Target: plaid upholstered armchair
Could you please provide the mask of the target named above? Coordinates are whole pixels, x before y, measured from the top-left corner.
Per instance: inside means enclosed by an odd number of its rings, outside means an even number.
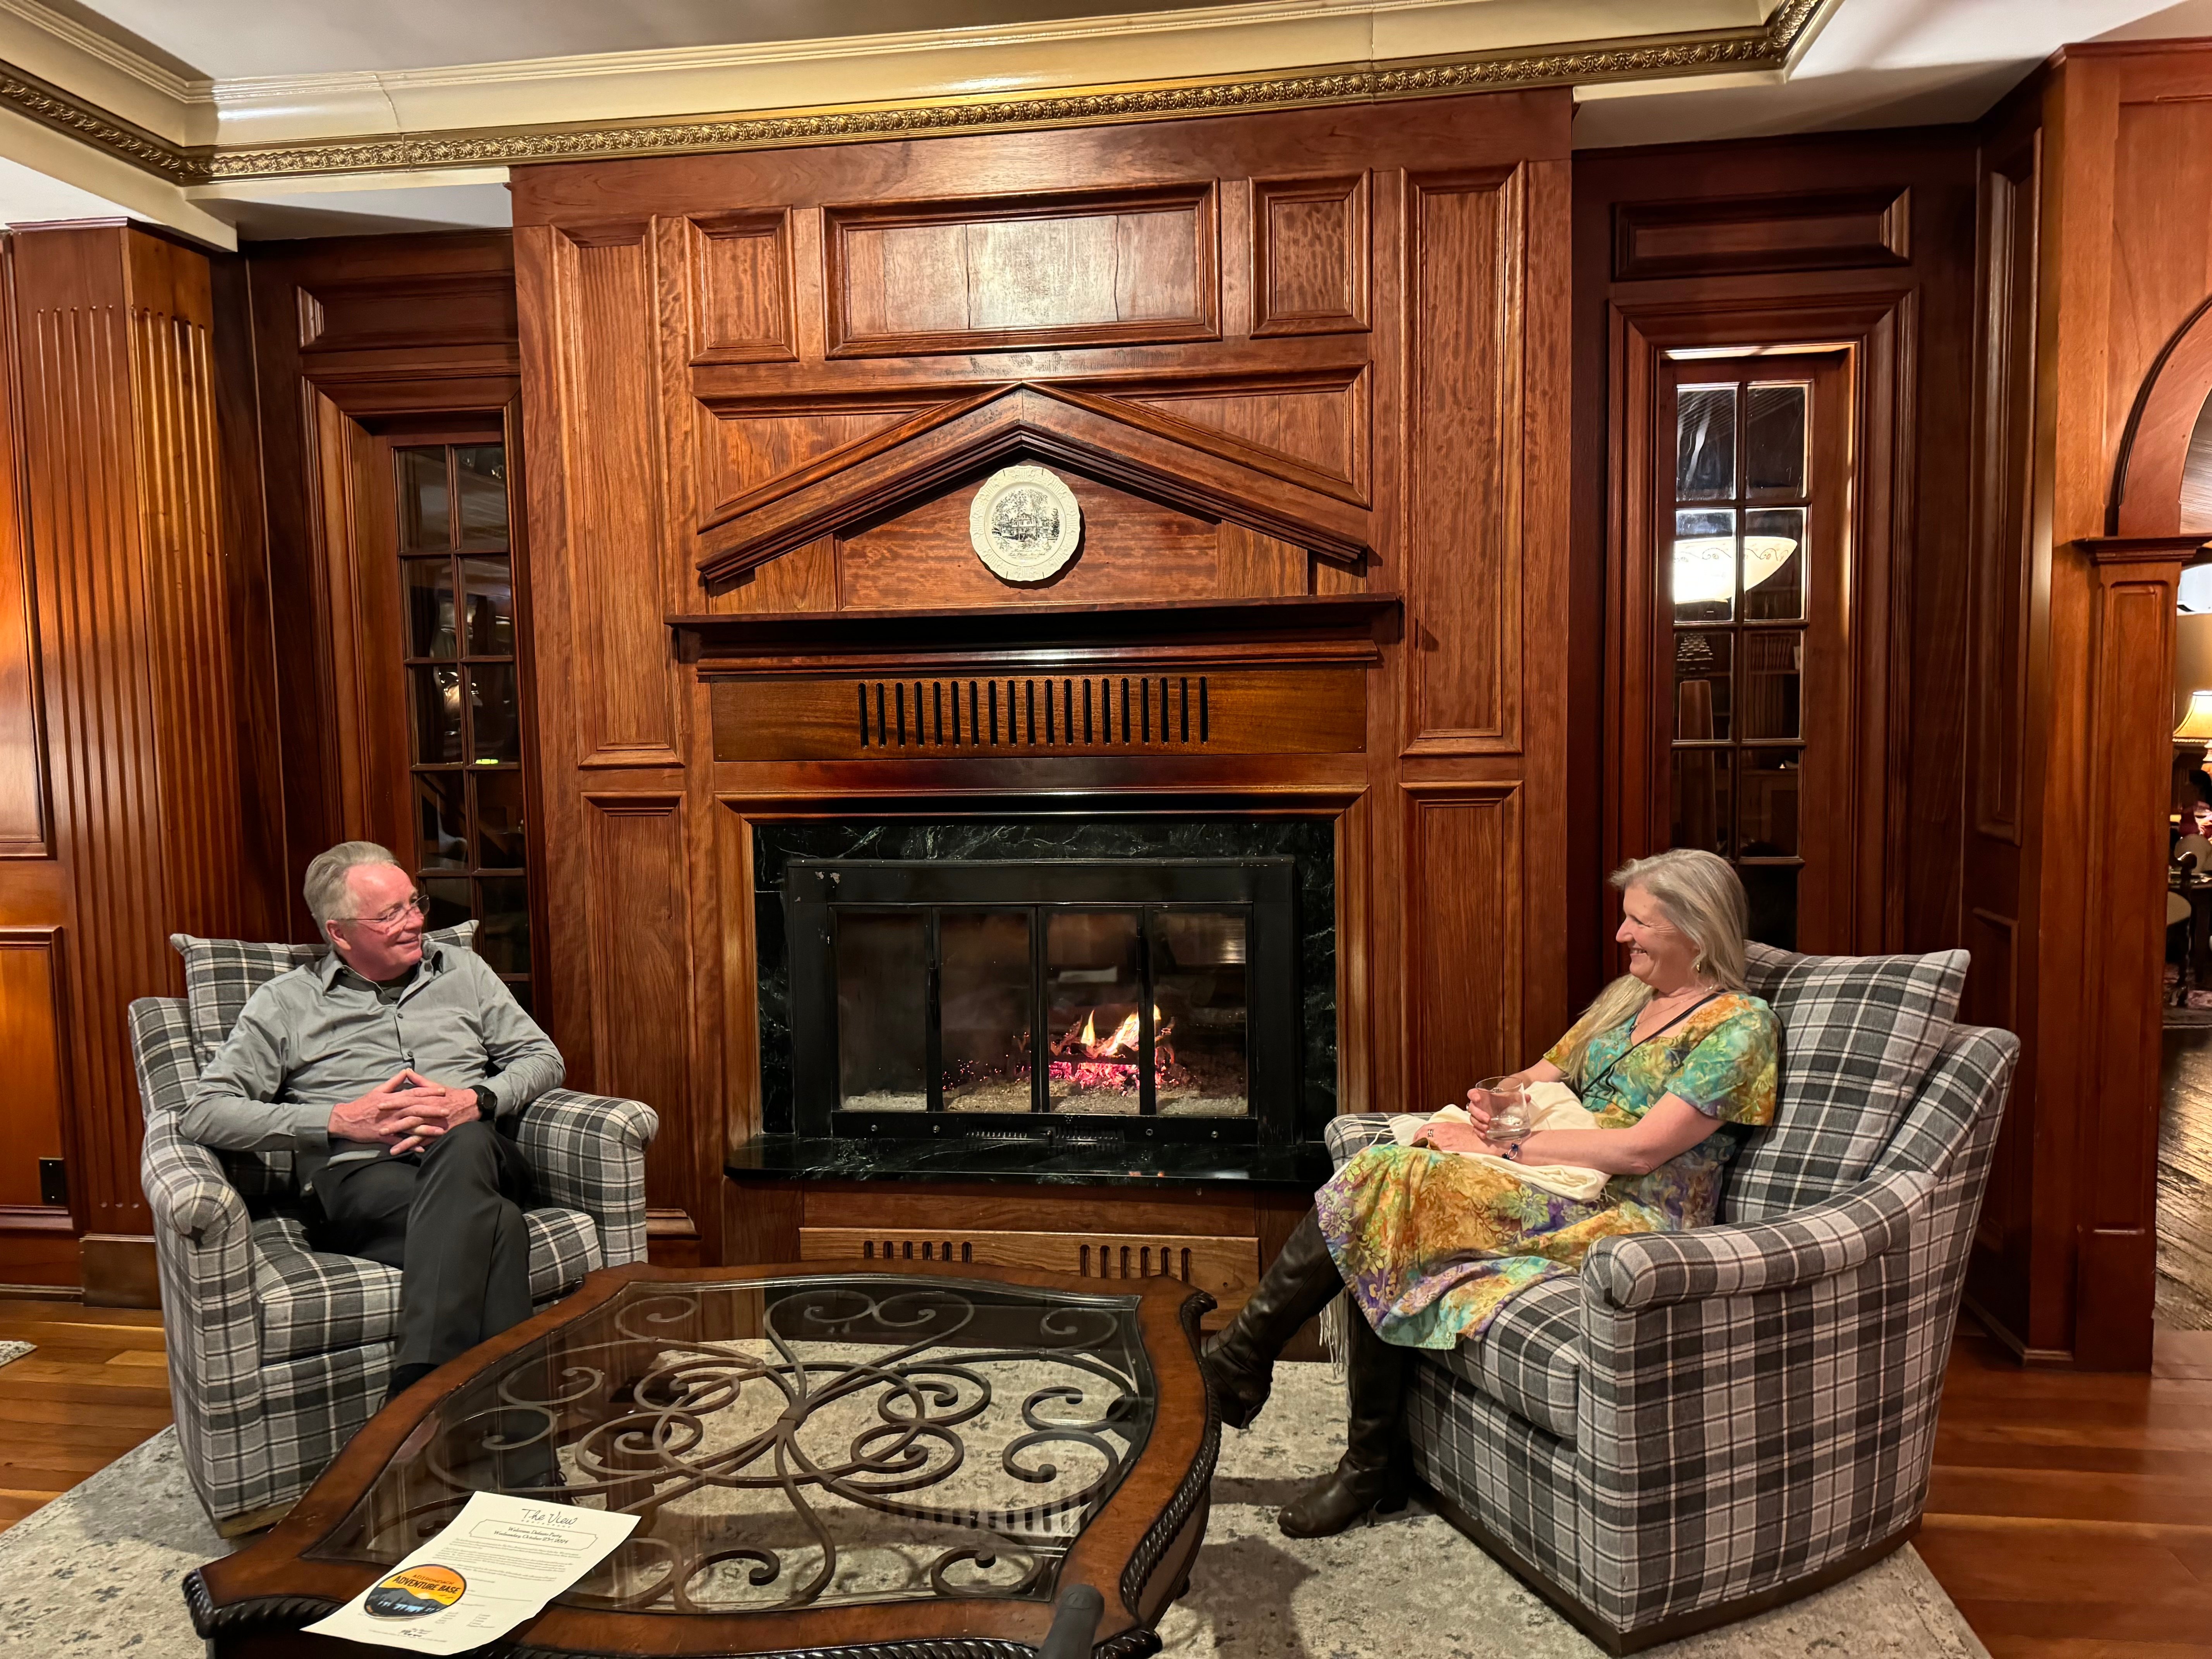
[[[141,1174],[154,1218],[173,1401],[189,1475],[217,1528],[228,1536],[273,1522],[383,1401],[397,1330],[400,1274],[362,1258],[317,1253],[307,1245],[288,1153],[218,1152],[182,1138],[173,1127],[191,1085],[258,985],[319,953],[319,947],[206,940],[172,936],[186,964],[186,999],[138,999],[128,1012],[146,1123]],[[538,1206],[527,1212],[532,1297],[540,1306],[574,1289],[589,1270],[646,1259],[643,1151],[659,1127],[656,1114],[642,1103],[555,1090],[525,1109],[516,1134],[531,1165]],[[432,934],[434,939],[468,949],[475,924]]]
[[[1416,1364],[1407,1414],[1415,1468],[1442,1513],[1552,1601],[1610,1653],[1628,1653],[1744,1615],[1838,1581],[1905,1542],[1917,1528],[1925,1497],[1942,1383],[1972,1235],[2020,1045],[2010,1034],[1953,1024],[1966,954],[1863,958],[1802,957],[1753,946],[1748,988],[1775,1007],[1783,1036],[1778,1121],[1745,1139],[1730,1167],[1717,1226],[1603,1241],[1575,1278],[1540,1282],[1510,1300],[1479,1339]],[[1330,1126],[1337,1161],[1387,1133],[1387,1117],[1346,1116]]]

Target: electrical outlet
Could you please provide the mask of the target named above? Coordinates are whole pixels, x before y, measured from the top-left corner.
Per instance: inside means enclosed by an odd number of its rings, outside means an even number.
[[[65,1160],[57,1158],[42,1158],[38,1160],[39,1169],[40,1200],[43,1205],[64,1207],[70,1203]]]

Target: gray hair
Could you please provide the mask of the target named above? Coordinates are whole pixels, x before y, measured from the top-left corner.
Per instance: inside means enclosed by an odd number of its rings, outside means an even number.
[[[319,931],[331,921],[353,919],[339,913],[348,904],[348,873],[358,866],[387,865],[397,866],[398,861],[387,848],[365,840],[342,842],[318,855],[308,866],[303,886],[303,897]]]
[[[1612,874],[1609,884],[1618,890],[1639,886],[1695,947],[1692,967],[1698,980],[1714,990],[1743,991],[1746,985],[1746,938],[1748,924],[1748,902],[1738,874],[1729,863],[1710,851],[1678,848],[1627,862]],[[1565,1057],[1569,1075],[1577,1073],[1590,1040],[1638,1014],[1654,995],[1650,988],[1632,975],[1624,975],[1603,989],[1569,1033]]]

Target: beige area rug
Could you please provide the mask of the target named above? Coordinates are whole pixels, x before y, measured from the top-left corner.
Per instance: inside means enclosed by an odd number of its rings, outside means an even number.
[[[1280,1364],[1271,1404],[1249,1431],[1224,1431],[1206,1542],[1193,1571],[1191,1594],[1170,1610],[1162,1631],[1169,1659],[1595,1659],[1602,1652],[1441,1516],[1420,1505],[1328,1540],[1291,1540],[1277,1531],[1273,1514],[1316,1472],[1333,1466],[1342,1448],[1342,1390],[1322,1364]],[[1646,1651],[1661,1659],[1988,1659],[1984,1648],[1910,1545],[1851,1579],[1803,1601],[1723,1629]]]
[[[0,1365],[3,1365],[35,1352],[35,1345],[25,1341],[15,1340],[0,1341]]]
[[[1273,1403],[1252,1431],[1225,1433],[1206,1540],[1194,1570],[1191,1595],[1171,1609],[1162,1632],[1170,1659],[1589,1659],[1599,1651],[1441,1518],[1420,1508],[1327,1540],[1291,1541],[1275,1531],[1273,1511],[1303,1481],[1332,1465],[1340,1447],[1341,1391],[1322,1365],[1283,1365]],[[141,1659],[203,1659],[181,1601],[182,1575],[225,1550],[188,1486],[173,1429],[167,1430],[0,1535],[0,1653]],[[1843,1585],[1752,1620],[1653,1652],[1668,1659],[1987,1659],[1986,1653],[1909,1547]]]

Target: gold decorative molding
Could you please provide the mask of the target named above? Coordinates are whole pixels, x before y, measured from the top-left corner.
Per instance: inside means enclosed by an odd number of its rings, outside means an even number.
[[[1451,58],[1337,66],[1255,78],[1213,77],[964,100],[937,99],[746,114],[345,137],[260,146],[174,145],[9,64],[0,63],[0,108],[11,109],[173,183],[187,185],[228,180],[486,167],[752,149],[908,137],[1188,118],[1236,112],[1786,68],[1830,0],[1783,0],[1763,26],[1596,42],[1569,48],[1475,53]]]
[[[176,146],[87,100],[81,100],[9,64],[0,62],[0,107],[27,117],[175,185],[185,185],[207,181],[211,151]]]

